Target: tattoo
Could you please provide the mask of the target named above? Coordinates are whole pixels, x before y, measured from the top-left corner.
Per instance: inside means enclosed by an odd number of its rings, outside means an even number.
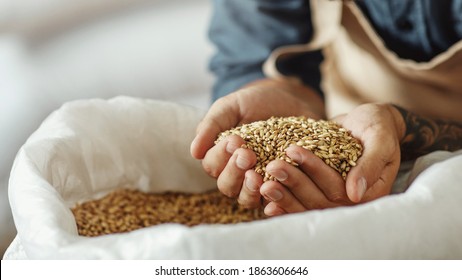
[[[462,122],[438,119],[433,119],[415,114],[404,109],[398,106],[394,105],[400,112],[405,122],[406,127],[406,131],[401,143],[402,161],[415,159],[420,156],[424,155],[437,150],[454,151],[462,149]]]

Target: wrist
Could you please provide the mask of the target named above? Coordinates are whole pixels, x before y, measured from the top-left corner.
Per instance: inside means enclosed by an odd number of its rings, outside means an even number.
[[[391,113],[392,114],[398,136],[399,141],[401,144],[404,140],[406,133],[406,129],[407,129],[405,120],[405,116],[407,112],[406,110],[394,104],[390,104],[389,108]]]

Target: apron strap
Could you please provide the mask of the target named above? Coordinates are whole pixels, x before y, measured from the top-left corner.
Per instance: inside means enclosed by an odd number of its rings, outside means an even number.
[[[278,59],[295,54],[300,53],[317,50],[321,49],[332,42],[336,36],[340,27],[342,11],[342,1],[312,0],[310,2],[312,26],[313,28],[313,36],[308,44],[299,44],[279,47],[274,50],[265,62],[263,66],[263,71],[266,76],[274,78],[282,77],[291,78],[285,76],[278,71],[276,67],[276,63]]]

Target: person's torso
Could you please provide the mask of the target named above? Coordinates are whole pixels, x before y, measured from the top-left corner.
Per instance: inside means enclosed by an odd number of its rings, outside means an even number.
[[[434,117],[462,120],[462,44],[461,16],[462,0],[444,1],[419,0],[409,1],[391,0],[387,1],[371,0],[347,2],[343,5],[338,30],[324,49],[325,59],[323,67],[323,89],[326,96],[329,114],[345,113],[361,103],[370,102],[387,102],[396,104],[415,112]],[[317,25],[318,33],[329,29]],[[435,6],[437,1],[442,6]]]
[[[371,24],[376,32],[382,39],[389,50],[396,53],[400,58],[413,60],[419,62],[428,61],[437,55],[445,51],[458,41],[462,39],[462,0],[362,0],[358,0],[354,2],[360,9]]]

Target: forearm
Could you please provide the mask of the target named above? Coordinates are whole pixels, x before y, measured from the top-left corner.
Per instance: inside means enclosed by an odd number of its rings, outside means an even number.
[[[405,123],[406,129],[401,141],[401,156],[402,160],[410,160],[437,150],[454,151],[462,149],[462,123],[455,121],[439,119],[434,119],[416,114],[408,111],[400,107],[395,106],[400,113]]]
[[[258,0],[254,1],[244,0],[214,0],[213,5],[213,15],[210,23],[209,36],[216,49],[215,53],[210,62],[209,66],[216,79],[212,95],[215,100],[232,92],[250,82],[264,77],[262,66],[273,50],[281,46],[307,43],[313,34],[310,22],[310,15],[309,0],[276,1]],[[318,65],[321,61],[312,61],[312,72],[319,72]],[[314,76],[309,73],[303,69],[305,75]],[[288,73],[294,76],[295,73]]]

